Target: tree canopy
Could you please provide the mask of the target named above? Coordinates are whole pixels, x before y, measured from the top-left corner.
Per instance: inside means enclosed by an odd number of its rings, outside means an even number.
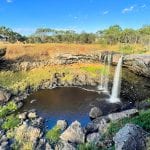
[[[0,27],[0,35],[3,35],[8,37],[8,41],[11,42],[21,41],[25,41],[29,43],[86,43],[91,44],[91,43],[112,44],[122,43],[133,44],[139,44],[150,45],[150,25],[146,25],[139,29],[135,29],[137,30],[130,28],[123,29],[118,25],[113,25],[106,29],[97,31],[96,33],[91,33],[83,32],[79,33],[73,30],[59,30],[48,28],[38,28],[35,32],[35,33],[30,36],[26,37],[18,33],[13,31],[9,28],[3,27],[5,26]]]

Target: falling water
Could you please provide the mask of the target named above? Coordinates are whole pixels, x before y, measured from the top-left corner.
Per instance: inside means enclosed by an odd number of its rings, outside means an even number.
[[[122,65],[123,57],[122,55],[119,60],[116,68],[115,73],[113,84],[112,92],[111,97],[110,96],[109,102],[114,103],[120,102],[120,98],[119,97],[120,95],[121,81]]]
[[[111,55],[108,55],[108,64],[106,70],[107,68],[106,72],[105,81],[104,87],[105,91],[109,92],[107,91],[109,91],[108,87],[109,83],[109,77],[110,71],[111,59]]]
[[[107,56],[105,56],[104,59],[104,68],[101,74],[100,85],[98,86],[98,90],[104,90],[105,88],[105,76],[104,76],[106,68],[107,62]]]
[[[108,91],[109,76],[110,71],[111,59],[111,55],[108,55],[104,57],[104,67],[103,71],[101,75],[100,85],[98,86],[98,90],[102,90],[108,93],[109,89]]]

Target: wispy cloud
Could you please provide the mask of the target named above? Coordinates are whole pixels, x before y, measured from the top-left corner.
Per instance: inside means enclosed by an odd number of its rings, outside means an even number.
[[[12,0],[6,0],[7,3],[12,3],[14,1]]]
[[[134,10],[135,6],[134,5],[123,9],[122,12],[122,13],[126,14],[124,13],[132,12]]]
[[[6,0],[7,3],[12,3],[14,1],[12,0]]]
[[[146,4],[144,4],[140,6],[142,7],[140,8],[146,8]]]
[[[106,15],[109,13],[108,9],[107,11],[105,11],[101,14]]]

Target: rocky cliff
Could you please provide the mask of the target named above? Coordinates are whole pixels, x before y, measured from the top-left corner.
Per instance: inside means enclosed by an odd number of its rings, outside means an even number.
[[[144,54],[137,54],[135,55],[128,55],[124,57],[124,66],[126,67],[135,73],[142,76],[149,77],[150,77],[150,55],[146,54],[148,55]]]

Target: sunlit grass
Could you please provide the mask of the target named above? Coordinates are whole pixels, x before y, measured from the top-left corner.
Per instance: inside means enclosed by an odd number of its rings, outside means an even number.
[[[1,71],[0,74],[0,85],[5,88],[11,90],[15,91],[13,92],[23,91],[29,86],[35,89],[43,82],[48,80],[51,81],[54,74],[57,73],[65,73],[65,76],[63,77],[62,78],[63,81],[67,81],[69,82],[73,79],[75,75],[86,75],[90,78],[94,78],[96,77],[98,78],[102,72],[103,65],[99,64],[74,64],[72,65],[65,65],[67,66],[61,65],[57,65],[53,66],[51,65],[49,66],[36,68],[28,71],[21,71],[17,72],[9,71]]]

